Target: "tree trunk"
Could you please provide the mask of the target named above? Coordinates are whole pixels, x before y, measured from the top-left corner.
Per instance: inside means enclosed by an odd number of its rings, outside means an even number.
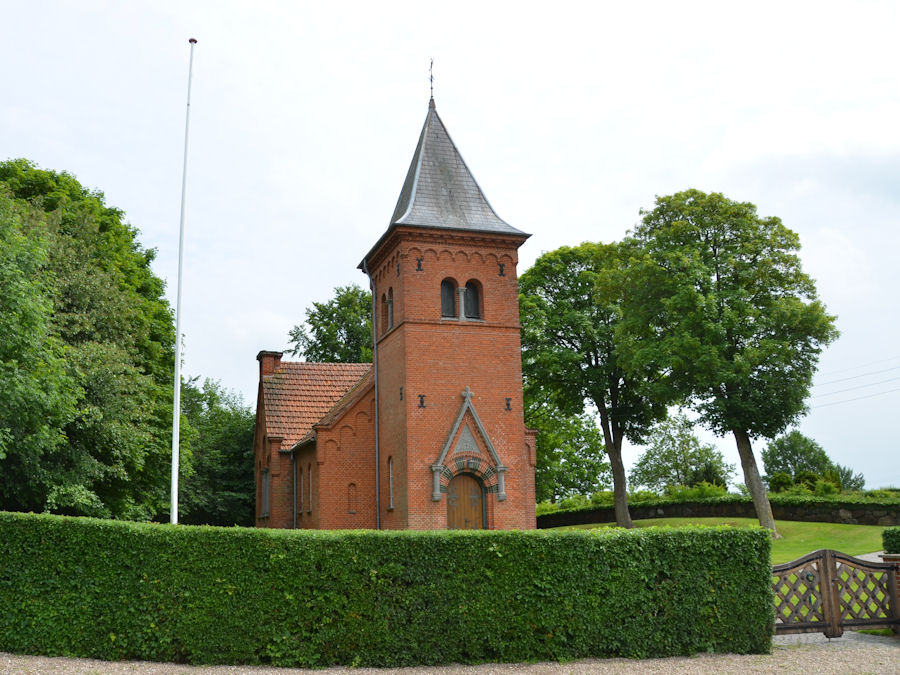
[[[761,479],[751,445],[750,439],[746,431],[736,428],[733,432],[740,457],[746,485],[751,495],[760,525],[765,528],[770,529],[774,538],[781,538],[776,529],[771,507],[768,499],[765,487]]]
[[[614,485],[614,503],[617,526],[630,529],[634,527],[627,505],[627,489],[626,476],[621,454],[622,438],[621,431],[612,427],[607,409],[603,400],[594,399],[595,405],[600,413],[601,425],[604,437],[605,448],[610,461]]]
[[[607,444],[607,453],[609,457],[614,481],[614,503],[617,527],[634,528],[628,509],[626,475],[621,453],[622,438],[613,439],[611,444]]]

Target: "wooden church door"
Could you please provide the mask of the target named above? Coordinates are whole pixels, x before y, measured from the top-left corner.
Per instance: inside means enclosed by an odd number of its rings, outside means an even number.
[[[447,496],[447,529],[482,529],[486,527],[485,519],[484,488],[480,482],[475,476],[468,474],[459,474],[450,481]]]

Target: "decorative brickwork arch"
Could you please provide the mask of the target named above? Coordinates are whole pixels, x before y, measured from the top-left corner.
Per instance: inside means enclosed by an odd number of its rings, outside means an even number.
[[[462,394],[463,402],[457,418],[437,459],[431,466],[433,473],[433,484],[432,501],[441,501],[441,495],[447,493],[451,482],[455,476],[466,473],[479,479],[486,493],[496,493],[498,502],[506,500],[505,481],[505,474],[507,467],[503,465],[472,403],[473,394],[468,386]]]

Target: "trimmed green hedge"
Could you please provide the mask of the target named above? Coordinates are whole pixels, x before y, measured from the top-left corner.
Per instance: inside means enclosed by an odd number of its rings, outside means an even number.
[[[900,498],[888,496],[847,494],[823,497],[809,494],[769,494],[775,519],[817,522],[829,522],[887,526],[900,525]],[[650,497],[640,494],[629,496],[629,509],[633,519],[650,519],[660,517],[756,517],[751,498],[733,493],[703,498],[676,496],[661,497],[656,495]],[[543,529],[583,524],[615,521],[615,511],[611,505],[589,503],[583,506],[567,508],[554,508],[546,503],[540,503],[537,510],[537,527]]]
[[[882,508],[896,511],[900,506],[900,497],[872,497],[861,494],[841,494],[830,496],[819,496],[811,494],[792,494],[768,493],[769,500],[772,505],[799,506],[826,506],[839,508],[864,506],[874,508]],[[629,506],[663,507],[687,503],[718,505],[723,504],[752,504],[752,497],[733,493],[727,493],[722,495],[708,498],[655,496],[650,498],[629,496]],[[612,505],[602,504],[588,504],[581,507],[552,509],[546,503],[542,503],[542,515],[553,513],[571,513],[594,510],[601,508],[612,508]]]
[[[900,554],[900,527],[892,527],[884,529],[882,534],[885,553],[894,554]]]
[[[770,650],[773,621],[769,536],[763,529],[695,528],[599,532],[311,532],[157,525],[43,515],[0,513],[0,651],[99,658],[233,664],[406,666],[428,664],[526,661],[604,656],[655,657],[705,652],[765,653]]]

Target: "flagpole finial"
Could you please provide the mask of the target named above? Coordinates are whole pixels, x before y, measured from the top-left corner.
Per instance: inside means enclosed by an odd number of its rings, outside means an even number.
[[[198,41],[194,38],[189,38],[189,43],[192,44],[196,44],[197,42]]]

